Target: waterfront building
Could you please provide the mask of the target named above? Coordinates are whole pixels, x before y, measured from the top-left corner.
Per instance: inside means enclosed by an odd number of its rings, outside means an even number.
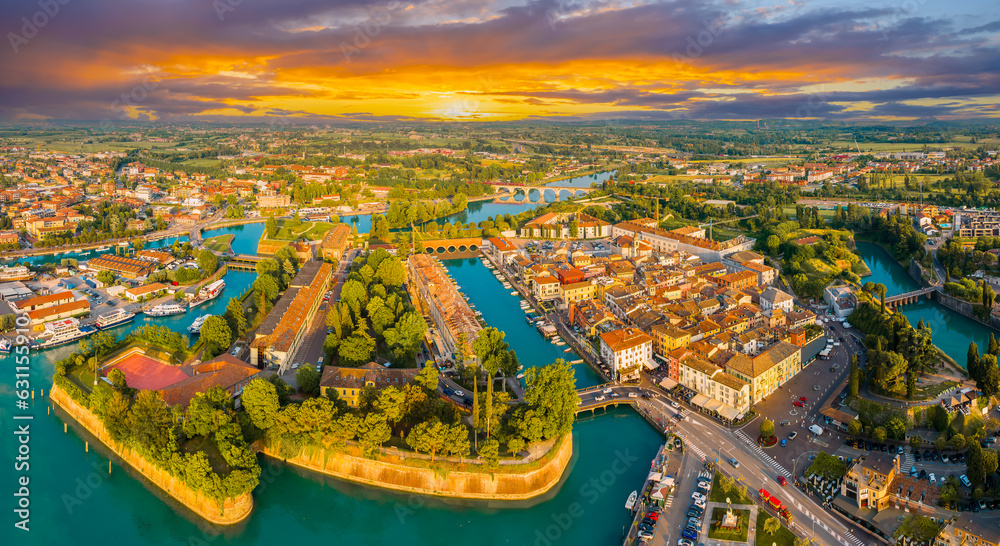
[[[158,295],[158,293],[168,290],[170,287],[161,283],[152,283],[150,284],[126,289],[123,293],[125,298],[132,302],[136,302],[140,301],[145,297]]]
[[[289,357],[295,353],[304,338],[309,325],[321,303],[323,294],[328,288],[333,272],[332,265],[313,260],[304,263],[282,296],[270,311],[256,331],[255,337],[251,344],[251,364],[262,369],[269,366],[276,367],[283,372],[290,366]]]
[[[830,305],[835,315],[839,318],[846,318],[854,311],[858,304],[858,300],[855,287],[848,285],[841,285],[837,286],[829,286],[824,291],[823,300]]]
[[[780,386],[789,380],[801,370],[801,352],[799,347],[784,341],[780,341],[756,356],[737,354],[724,363],[726,372],[750,384],[751,388],[751,403],[755,404],[773,392]]]
[[[596,290],[594,284],[589,281],[582,281],[570,284],[561,284],[559,287],[561,293],[560,298],[565,305],[573,302],[592,299]]]
[[[154,250],[144,250],[146,249],[135,252],[135,258],[137,259],[155,263],[161,266],[168,265],[176,260],[170,252],[165,252]]]
[[[474,355],[472,345],[482,328],[476,316],[453,282],[449,279],[445,270],[434,258],[423,254],[409,256],[407,263],[410,272],[411,288],[416,298],[429,313],[436,326],[443,345],[442,356],[454,362],[461,360],[461,355]]]
[[[545,274],[533,277],[531,280],[532,293],[536,300],[543,301],[559,298],[561,294],[561,287],[559,281],[552,275],[545,273]]]
[[[488,239],[489,245],[486,250],[496,263],[501,265],[505,265],[516,256],[518,256],[518,251],[517,246],[510,242],[506,237],[499,236],[497,237],[492,237]]]
[[[9,302],[9,306],[16,312],[31,312],[37,310],[60,305],[71,302],[75,299],[71,291],[64,291],[62,292],[52,293]]]
[[[652,357],[652,338],[635,327],[627,327],[622,329],[606,332],[600,335],[600,352],[602,360],[609,365],[618,381],[637,380],[643,367],[653,369],[657,366]]]
[[[89,259],[86,266],[90,269],[100,271],[106,270],[124,278],[133,279],[147,276],[156,270],[157,265],[145,260],[110,254]]]
[[[324,368],[320,384],[321,396],[327,396],[329,389],[335,390],[341,399],[346,401],[349,406],[355,408],[359,406],[361,392],[366,386],[378,390],[391,386],[401,388],[412,381],[420,370],[415,368],[403,369],[387,368],[372,361],[359,367],[355,368],[328,366]]]
[[[29,318],[32,325],[38,325],[57,320],[66,318],[83,316],[90,314],[90,305],[88,301],[84,300],[69,301],[61,304],[37,309],[28,313]]]

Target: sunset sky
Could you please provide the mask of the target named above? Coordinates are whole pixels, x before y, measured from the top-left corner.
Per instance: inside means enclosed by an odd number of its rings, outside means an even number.
[[[131,118],[169,121],[278,119],[288,122],[380,120],[546,120],[810,118],[840,120],[982,119],[1000,117],[1000,2],[967,0],[812,1],[784,0],[663,1],[397,0],[364,3],[341,0],[50,0],[60,11],[49,17],[35,0],[11,0],[0,3],[0,17],[7,40],[0,57],[0,118],[14,120]]]

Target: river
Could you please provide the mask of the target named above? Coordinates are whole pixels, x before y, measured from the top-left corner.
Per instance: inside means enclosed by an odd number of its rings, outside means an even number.
[[[84,439],[71,429],[64,435],[62,419],[46,412],[46,400],[37,396],[32,402],[30,478],[31,533],[16,532],[8,519],[0,532],[0,544],[57,544],[102,545],[110,543],[136,545],[319,543],[332,540],[347,544],[440,544],[445,536],[467,545],[538,545],[542,546],[616,543],[629,520],[623,506],[628,494],[644,481],[650,460],[662,444],[662,436],[629,408],[583,418],[574,425],[574,458],[563,484],[542,499],[516,504],[452,501],[390,492],[339,481],[266,460],[262,462],[264,477],[255,492],[255,509],[248,520],[225,531],[222,539],[205,533],[208,528],[156,490],[146,486],[115,462],[109,477],[107,456],[91,442],[89,454],[84,452]],[[548,364],[558,358],[578,358],[547,341],[527,324],[514,296],[508,294],[478,259],[445,261],[451,274],[490,324],[506,332],[508,341],[525,367]],[[50,389],[54,361],[75,351],[74,345],[30,355],[32,389]],[[225,295],[197,311],[221,315],[230,296],[238,296],[253,280],[255,273],[229,272]],[[147,321],[184,333],[198,312],[175,317],[138,320],[115,330],[121,335]],[[15,399],[11,371],[0,392],[0,419],[11,424]],[[576,365],[577,387],[597,384],[599,377],[583,365]],[[0,479],[13,491],[15,473],[12,464],[3,464]],[[13,444],[8,433],[2,445],[6,457],[12,457]],[[238,232],[257,245],[247,226]],[[13,357],[2,358],[10,371]]]
[[[981,354],[987,347],[990,334],[993,330],[976,321],[946,307],[935,300],[921,299],[919,303],[902,306],[902,312],[914,326],[922,319],[932,330],[933,342],[961,366],[965,366],[967,353],[970,342],[975,341],[980,347]],[[872,271],[872,275],[861,279],[862,282],[883,283],[887,288],[887,296],[908,292],[916,289],[920,286],[890,254],[880,246],[871,243],[857,242],[857,252]]]

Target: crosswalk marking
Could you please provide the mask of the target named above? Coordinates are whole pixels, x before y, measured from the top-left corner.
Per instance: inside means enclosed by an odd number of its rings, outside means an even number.
[[[865,542],[860,539],[859,539],[852,534],[848,532],[846,538],[852,543],[857,546],[865,546]]]
[[[791,473],[768,456],[756,442],[750,438],[741,430],[737,430],[735,434],[746,443],[750,447],[758,452],[764,459],[770,465],[780,474],[786,477],[786,478],[791,477]]]

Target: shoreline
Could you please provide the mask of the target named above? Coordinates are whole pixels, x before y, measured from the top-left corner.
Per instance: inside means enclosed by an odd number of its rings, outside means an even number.
[[[72,399],[59,385],[53,383],[48,396],[52,402],[77,424],[81,426],[107,449],[165,494],[200,518],[217,525],[235,525],[246,519],[253,510],[254,504],[252,495],[248,493],[236,498],[227,498],[221,509],[216,503],[199,492],[192,490],[177,478],[150,463],[132,449],[118,445],[111,441],[108,433],[95,415]]]
[[[556,452],[541,466],[522,473],[511,473],[480,471],[448,470],[411,466],[404,463],[375,460],[337,452],[328,452],[320,448],[312,448],[309,454],[305,448],[294,458],[281,457],[276,448],[262,446],[259,452],[269,458],[307,470],[350,482],[399,492],[457,499],[510,502],[529,500],[546,494],[564,480],[571,462],[574,458],[572,431],[561,439]]]

